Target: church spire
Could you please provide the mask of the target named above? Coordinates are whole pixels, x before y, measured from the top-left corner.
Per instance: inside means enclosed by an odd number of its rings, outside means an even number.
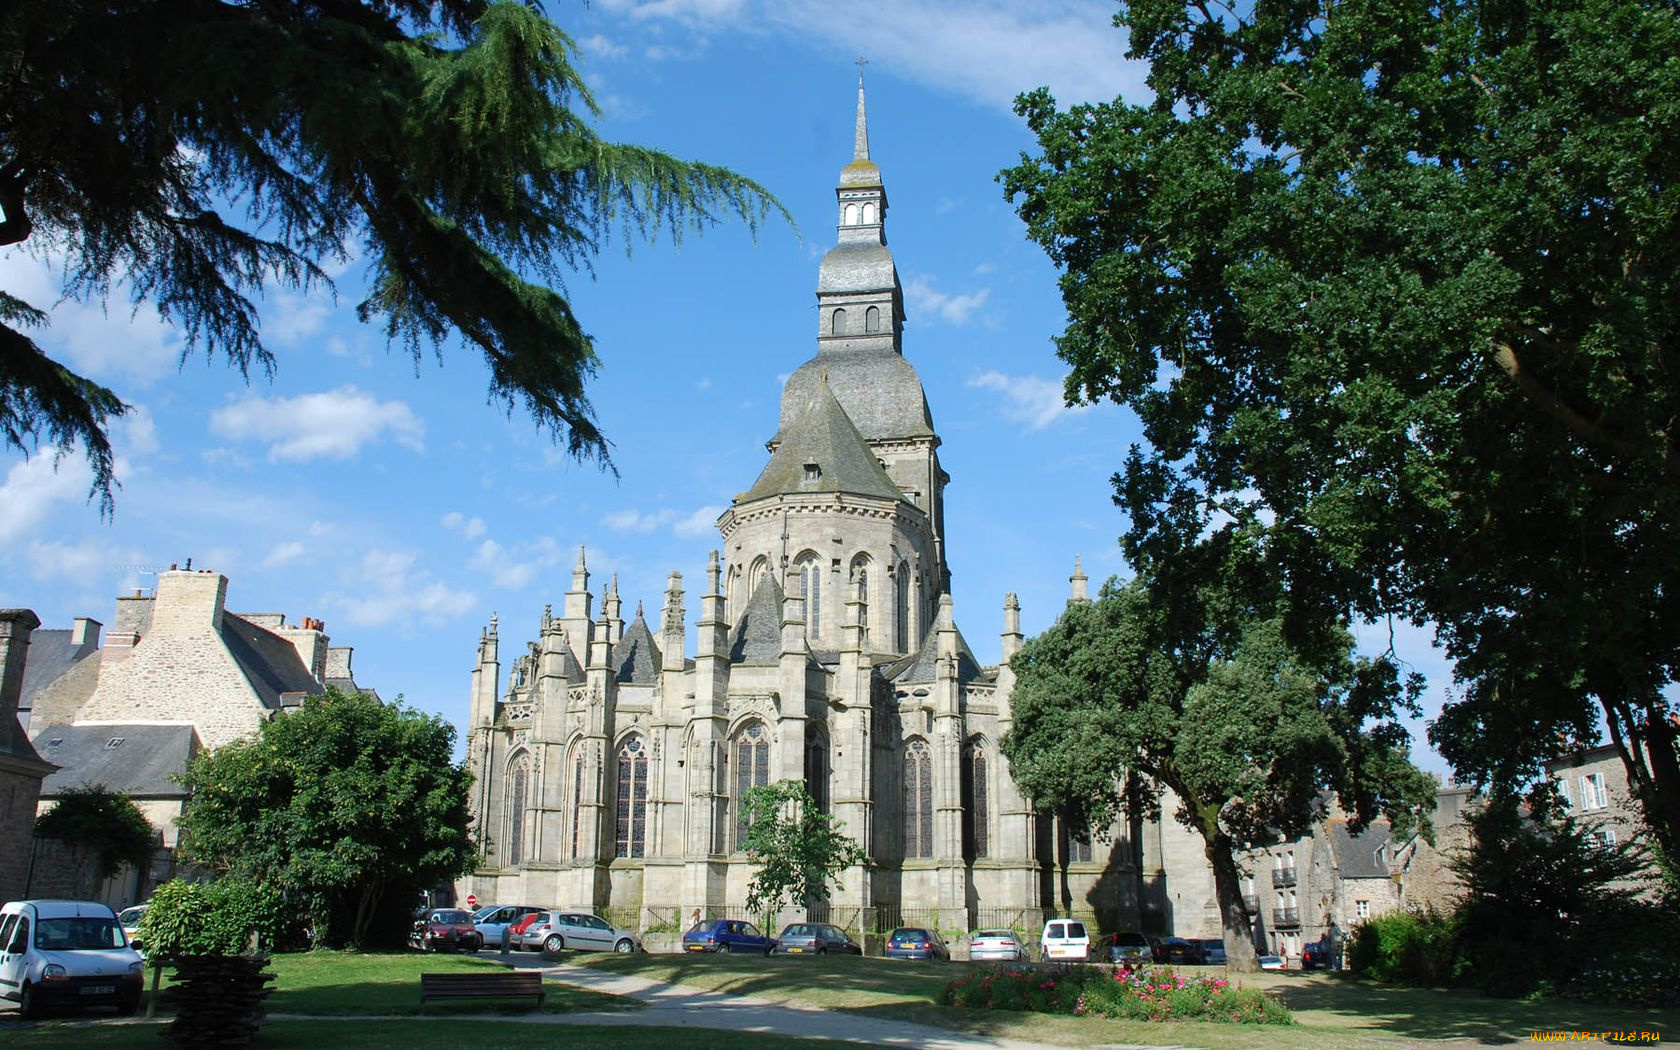
[[[868,60],[860,58],[858,62],[860,67],[854,141],[854,161],[866,161],[870,159],[868,143],[864,83],[862,67]]]

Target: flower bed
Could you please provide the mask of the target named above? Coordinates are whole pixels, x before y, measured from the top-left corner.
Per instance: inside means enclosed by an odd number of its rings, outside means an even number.
[[[1293,1024],[1287,1008],[1260,991],[1232,985],[1227,979],[1186,975],[1170,968],[1083,966],[1060,969],[1037,969],[1020,965],[977,970],[948,984],[938,998],[942,1004],[981,1009],[1027,1011],[1150,1021],[1191,1019],[1240,1024]]]

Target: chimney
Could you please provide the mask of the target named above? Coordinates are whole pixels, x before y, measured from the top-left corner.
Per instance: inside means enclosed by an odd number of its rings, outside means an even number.
[[[220,632],[224,615],[227,578],[215,572],[172,571],[159,574],[150,627],[154,632],[181,634],[207,631]]]

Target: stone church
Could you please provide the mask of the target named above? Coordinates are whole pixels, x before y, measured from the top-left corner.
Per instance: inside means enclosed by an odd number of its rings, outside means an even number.
[[[1148,846],[1142,825],[1081,844],[1031,808],[1013,782],[997,744],[1010,727],[1011,671],[979,664],[956,624],[948,584],[939,437],[917,372],[902,351],[905,305],[885,226],[888,202],[880,170],[870,158],[860,80],[853,157],[841,170],[836,193],[839,243],[822,259],[817,286],[817,350],[786,382],[767,464],[717,521],[720,539],[699,582],[697,644],[688,656],[688,590],[674,571],[652,624],[638,605],[627,623],[614,578],[595,601],[582,551],[558,614],[545,608],[536,639],[512,651],[504,687],[499,626],[493,618],[480,639],[473,676],[466,750],[475,779],[474,810],[487,864],[459,887],[485,901],[591,908],[643,924],[703,912],[742,914],[751,868],[740,851],[742,793],[759,784],[797,778],[866,850],[873,864],[847,873],[831,901],[834,917],[849,923],[935,922],[947,929],[987,921],[1032,928],[1047,907],[1105,916],[1111,926],[1136,928],[1150,888],[1138,867]],[[1018,602],[1004,596],[1001,635],[1004,662],[1022,645]],[[1074,595],[1083,598],[1085,577],[1075,569]]]

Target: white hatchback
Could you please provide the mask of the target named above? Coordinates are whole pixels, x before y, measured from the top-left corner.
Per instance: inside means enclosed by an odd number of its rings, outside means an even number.
[[[1090,953],[1090,937],[1086,926],[1082,921],[1070,919],[1051,919],[1045,923],[1041,939],[1041,956],[1043,960],[1087,961]]]

